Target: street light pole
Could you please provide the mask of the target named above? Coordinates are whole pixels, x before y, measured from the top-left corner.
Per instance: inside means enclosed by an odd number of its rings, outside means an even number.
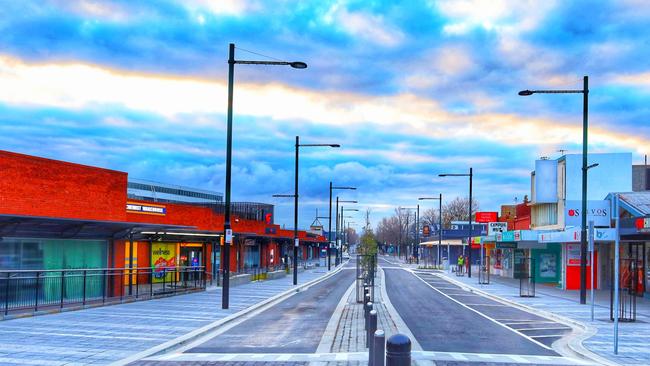
[[[472,264],[472,201],[472,188],[473,172],[473,168],[470,167],[469,178],[469,220],[468,218],[469,223],[468,244],[468,264],[469,262],[468,271],[468,278],[471,278]],[[481,249],[481,254],[480,256],[482,262],[483,256],[483,253]],[[479,269],[480,271],[480,266]]]
[[[230,261],[230,247],[233,238],[231,222],[231,199],[232,139],[233,99],[234,77],[234,64],[241,64],[267,65],[290,66],[297,69],[303,69],[307,68],[307,63],[296,61],[292,62],[278,61],[257,61],[235,60],[235,45],[231,42],[229,46],[228,71],[229,69],[228,79],[227,126],[226,161],[225,192],[224,223],[224,247],[223,254],[224,258],[223,262],[222,283],[222,309],[229,309],[229,291]]]
[[[439,177],[454,176],[465,176],[469,177],[469,203],[468,201],[469,210],[468,227],[469,225],[468,234],[468,246],[469,244],[468,259],[469,267],[468,274],[468,278],[471,278],[471,259],[472,253],[471,248],[472,226],[472,187],[473,173],[473,169],[474,168],[470,167],[469,174],[439,174]],[[451,259],[448,252],[449,262]]]
[[[413,252],[416,262],[416,264],[419,264],[419,259],[418,257],[419,255],[418,250],[419,252],[420,236],[419,224],[420,212],[420,206],[418,203],[417,207],[416,220],[416,243],[415,243]]]
[[[298,259],[298,249],[299,245],[298,232],[298,206],[299,202],[298,195],[298,186],[299,164],[299,146],[300,148],[299,136],[296,136],[295,141],[295,175],[294,179],[295,183],[294,196],[294,234],[293,257],[294,262],[293,265],[293,285],[297,285]]]
[[[331,234],[332,202],[332,183],[330,180],[329,185],[329,213],[328,234],[327,255],[327,263],[328,271],[332,270],[331,269]]]
[[[344,187],[334,186],[330,180],[329,187],[329,218],[328,235],[327,258],[328,272],[331,268],[331,236],[332,202],[332,190],[356,190],[356,187]],[[337,206],[337,225],[338,223],[338,204]],[[338,259],[338,253],[337,256]],[[337,199],[338,201],[338,196]]]
[[[440,193],[438,198],[432,197],[421,197],[417,199],[420,200],[438,200],[439,202],[439,232],[438,237],[439,235],[439,240],[437,251],[437,260],[436,264],[439,265],[441,257],[440,252],[441,245],[442,229],[442,193]],[[418,208],[419,210],[419,206],[418,204]],[[448,255],[449,257],[449,252]]]
[[[298,230],[298,215],[299,193],[298,176],[299,178],[299,147],[328,147],[337,148],[341,146],[337,144],[300,144],[299,136],[296,136],[295,141],[295,173],[294,203],[294,235],[293,258],[293,285],[297,285],[298,261],[298,249],[299,245]]]
[[[360,211],[357,209],[345,209],[342,205],[341,207],[341,212],[340,217],[341,225],[340,227],[342,232],[341,235],[341,242],[340,242],[336,257],[336,261],[337,265],[341,263],[342,263],[342,252],[344,240],[346,240],[345,225],[344,218],[347,216],[344,216],[345,211]],[[342,200],[339,202],[344,203],[357,203],[356,199],[351,201],[349,200]]]
[[[586,304],[586,282],[587,270],[586,266],[587,258],[587,224],[586,220],[587,206],[587,176],[588,164],[587,160],[588,150],[588,96],[589,92],[588,83],[588,76],[583,76],[583,90],[523,90],[518,93],[521,96],[529,96],[533,94],[583,94],[583,125],[582,182],[582,198],[581,237],[581,242],[580,255],[581,259],[580,270],[580,304]]]

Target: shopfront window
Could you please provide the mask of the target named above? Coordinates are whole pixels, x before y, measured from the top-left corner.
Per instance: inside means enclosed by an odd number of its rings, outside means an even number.
[[[247,239],[245,243],[244,250],[244,268],[256,268],[260,266],[260,245],[255,241],[251,239]]]
[[[6,277],[12,279],[5,284],[5,291],[0,296],[0,300],[9,305],[18,304],[33,300],[38,294],[38,303],[47,304],[60,299],[78,299],[83,296],[87,299],[100,298],[104,292],[104,283],[97,271],[72,271],[78,269],[106,268],[107,262],[107,241],[101,240],[69,240],[47,239],[5,238],[0,243],[0,269],[7,271]],[[84,282],[81,272],[87,275]]]
[[[70,240],[48,239],[4,238],[0,245],[0,268],[4,270],[13,270],[74,269],[105,268],[107,264],[107,240]]]

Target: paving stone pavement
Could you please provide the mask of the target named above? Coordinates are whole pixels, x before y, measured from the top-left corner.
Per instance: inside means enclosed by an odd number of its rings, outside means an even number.
[[[27,365],[58,366],[69,365],[105,365],[151,348],[242,310],[293,287],[291,275],[280,279],[269,281],[255,282],[231,288],[230,309],[221,310],[221,288],[212,288],[207,291],[158,299],[17,319],[0,321],[0,366]],[[326,269],[316,268],[299,273],[299,283],[304,283],[326,274]]]
[[[439,270],[439,274],[483,291],[517,303],[556,314],[580,322],[597,330],[596,334],[583,342],[583,346],[593,352],[616,363],[627,365],[650,365],[650,316],[644,313],[637,313],[637,321],[632,323],[619,322],[619,355],[613,355],[613,336],[614,328],[613,323],[609,318],[609,306],[596,303],[594,321],[591,321],[591,307],[587,305],[580,305],[577,299],[568,298],[560,294],[554,296],[554,292],[562,290],[544,288],[537,290],[535,297],[519,297],[519,286],[515,287],[507,281],[501,281],[494,277],[489,285],[479,285],[476,278],[459,277]]]
[[[330,350],[332,352],[363,352],[367,351],[366,344],[366,335],[364,314],[363,305],[356,302],[356,292],[352,291],[343,310],[339,323],[333,345]],[[381,291],[378,290],[381,283],[381,276],[377,275],[375,282],[376,289],[375,294],[375,301],[372,307],[377,310],[378,320],[378,329],[384,330],[387,338],[396,333],[397,333],[397,326],[390,316],[382,298]]]

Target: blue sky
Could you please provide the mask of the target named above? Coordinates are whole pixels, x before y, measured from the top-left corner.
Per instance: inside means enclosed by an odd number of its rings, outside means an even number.
[[[448,198],[466,195],[467,183],[464,179],[438,178],[437,173],[466,171],[471,165],[475,172],[475,194],[483,210],[493,210],[529,193],[529,173],[540,156],[558,157],[557,149],[580,152],[582,103],[580,95],[537,95],[525,98],[517,96],[519,89],[580,89],[583,75],[590,75],[590,152],[632,152],[636,163],[650,152],[650,40],[650,8],[641,0],[597,1],[330,1],[158,1],[26,0],[1,2],[0,13],[0,149],[122,170],[135,177],[223,192],[228,42],[237,44],[237,59],[266,59],[247,50],[285,60],[302,60],[309,64],[308,70],[238,65],[235,72],[233,199],[275,203],[277,223],[292,225],[292,201],[271,198],[272,194],[293,192],[293,144],[296,134],[306,143],[341,143],[342,149],[303,149],[301,156],[301,227],[310,224],[318,208],[323,215],[327,207],[327,183],[358,186],[358,192],[344,192],[345,199],[357,199],[362,210],[370,206],[374,223],[398,206],[414,206],[418,197],[442,192]]]

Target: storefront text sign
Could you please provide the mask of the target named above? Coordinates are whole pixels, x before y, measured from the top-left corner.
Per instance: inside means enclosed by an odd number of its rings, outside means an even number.
[[[581,241],[581,232],[579,228],[572,228],[565,231],[550,232],[538,233],[538,242],[543,243],[576,243]],[[607,228],[605,229],[595,229],[595,236],[594,240],[597,242],[608,241],[614,241],[616,233],[615,229]]]
[[[137,203],[133,202],[127,202],[126,207],[126,211],[132,213],[136,213],[162,216],[166,215],[166,207],[162,205],[146,204]]]
[[[502,233],[506,231],[507,231],[507,223],[505,222],[489,222],[488,225],[488,236],[491,236],[496,234],[497,233]]]
[[[642,232],[650,232],[650,218],[640,218],[636,219],[635,225],[637,229],[637,231]]]
[[[581,263],[581,250],[580,244],[570,244],[568,245],[567,246],[567,266],[579,266]],[[590,266],[590,258],[591,257],[587,256],[587,266]]]
[[[498,212],[476,212],[475,215],[475,222],[482,223],[488,223],[497,221],[498,216]]]
[[[587,202],[587,221],[594,221],[594,225],[598,227],[610,227],[610,202],[606,200],[591,200]],[[565,217],[565,226],[580,226],[582,218],[582,202],[578,200],[567,200],[564,211]]]

